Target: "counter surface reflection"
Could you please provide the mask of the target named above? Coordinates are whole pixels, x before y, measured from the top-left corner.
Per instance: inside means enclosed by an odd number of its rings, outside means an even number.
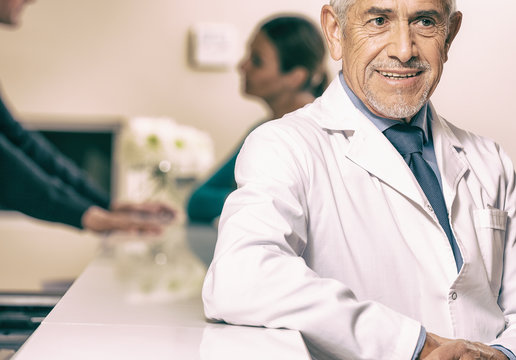
[[[134,246],[121,254],[112,247],[104,250],[84,271],[48,316],[12,359],[18,360],[47,359],[59,360],[80,359],[168,359],[311,359],[299,332],[290,330],[270,329],[210,323],[205,320],[200,293],[200,283],[203,273],[192,279],[193,283],[183,284],[177,282],[176,278],[186,267],[187,271],[205,271],[206,265],[211,259],[217,233],[212,227],[192,225],[170,229],[165,235],[167,240],[151,251],[151,262],[146,262],[137,256],[138,263],[132,267],[124,256],[143,255],[142,249]]]

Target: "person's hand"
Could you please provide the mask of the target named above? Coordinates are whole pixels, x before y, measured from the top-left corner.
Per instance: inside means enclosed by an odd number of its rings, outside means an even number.
[[[159,221],[163,223],[169,223],[178,217],[178,211],[170,206],[166,204],[159,202],[151,202],[137,203],[124,202],[120,203],[113,203],[111,206],[111,211],[117,213],[126,214],[130,214],[134,216],[138,216],[143,219],[148,219],[152,218]]]
[[[420,360],[509,360],[503,353],[496,349],[484,344],[460,339],[456,340],[453,340],[440,337],[434,334],[428,333],[426,342],[420,356]]]
[[[444,338],[432,333],[427,332],[426,338],[424,346],[419,357],[419,359],[426,359],[428,355],[429,355],[435,350],[446,343],[447,343],[453,340],[445,338]]]
[[[509,360],[503,353],[496,349],[484,344],[476,342],[472,342],[465,340],[453,340],[439,347],[428,355],[429,356],[421,359],[428,360]]]
[[[82,218],[82,224],[84,228],[96,232],[104,232],[121,231],[138,234],[158,235],[163,231],[163,227],[175,217],[175,211],[169,207],[165,206],[144,204],[137,204],[131,205],[127,204],[116,207],[114,211],[110,211],[94,206],[90,207],[84,214]]]

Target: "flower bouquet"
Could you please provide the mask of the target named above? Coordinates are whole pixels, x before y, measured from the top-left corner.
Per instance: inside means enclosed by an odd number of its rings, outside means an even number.
[[[120,140],[120,154],[121,166],[125,168],[125,178],[126,184],[125,195],[132,200],[142,201],[165,194],[169,194],[177,201],[183,200],[178,193],[180,187],[185,184],[189,184],[206,173],[213,166],[214,156],[214,148],[212,139],[207,133],[190,126],[180,124],[170,118],[164,117],[136,117],[128,120],[122,129]]]

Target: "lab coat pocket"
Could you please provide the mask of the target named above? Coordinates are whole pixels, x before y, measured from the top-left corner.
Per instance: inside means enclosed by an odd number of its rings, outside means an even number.
[[[489,278],[491,289],[493,296],[497,297],[500,289],[503,266],[503,258],[505,239],[505,233],[508,213],[504,211],[493,208],[479,209],[474,211],[474,220],[480,248],[488,278]]]

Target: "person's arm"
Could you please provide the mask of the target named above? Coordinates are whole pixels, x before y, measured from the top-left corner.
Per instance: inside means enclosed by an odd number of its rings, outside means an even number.
[[[50,177],[33,161],[23,152],[11,143],[4,135],[0,132],[0,204],[8,209],[16,210],[33,217],[44,220],[63,223],[78,228],[82,228],[82,217],[85,211],[95,203],[81,197],[72,189],[58,179]]]
[[[237,160],[235,175],[239,188],[229,195],[220,220],[219,233],[214,258],[206,277],[203,289],[204,310],[208,318],[225,321],[229,323],[299,330],[314,356],[336,359],[410,359],[414,353],[421,329],[421,324],[379,303],[372,301],[358,301],[353,292],[347,285],[331,278],[323,278],[309,268],[302,257],[308,243],[306,192],[318,190],[307,187],[310,181],[302,169],[309,161],[303,158],[307,151],[291,141],[289,132],[272,131],[265,125],[249,136]]]
[[[26,129],[16,121],[0,97],[0,132],[16,147],[35,163],[39,168],[50,176],[55,177],[72,188],[84,198],[101,207],[107,209],[110,205],[110,200],[108,194],[92,181],[85,172],[81,170],[78,166],[60,152],[42,136],[38,133]]]
[[[204,222],[211,222],[220,215],[226,199],[229,194],[236,189],[236,183],[234,177],[234,172],[235,162],[239,149],[206,181],[197,188],[191,195],[188,201],[187,208],[187,215],[191,221]]]
[[[81,229],[86,229],[97,232],[120,231],[126,231],[155,234],[160,232],[165,224],[171,221],[175,215],[175,211],[169,207],[158,203],[136,204],[116,204],[112,212],[99,207],[88,199],[84,198],[68,185],[57,178],[49,176],[19,149],[15,146],[0,133],[0,205],[12,210],[18,211],[30,216],[43,220],[62,223]]]

